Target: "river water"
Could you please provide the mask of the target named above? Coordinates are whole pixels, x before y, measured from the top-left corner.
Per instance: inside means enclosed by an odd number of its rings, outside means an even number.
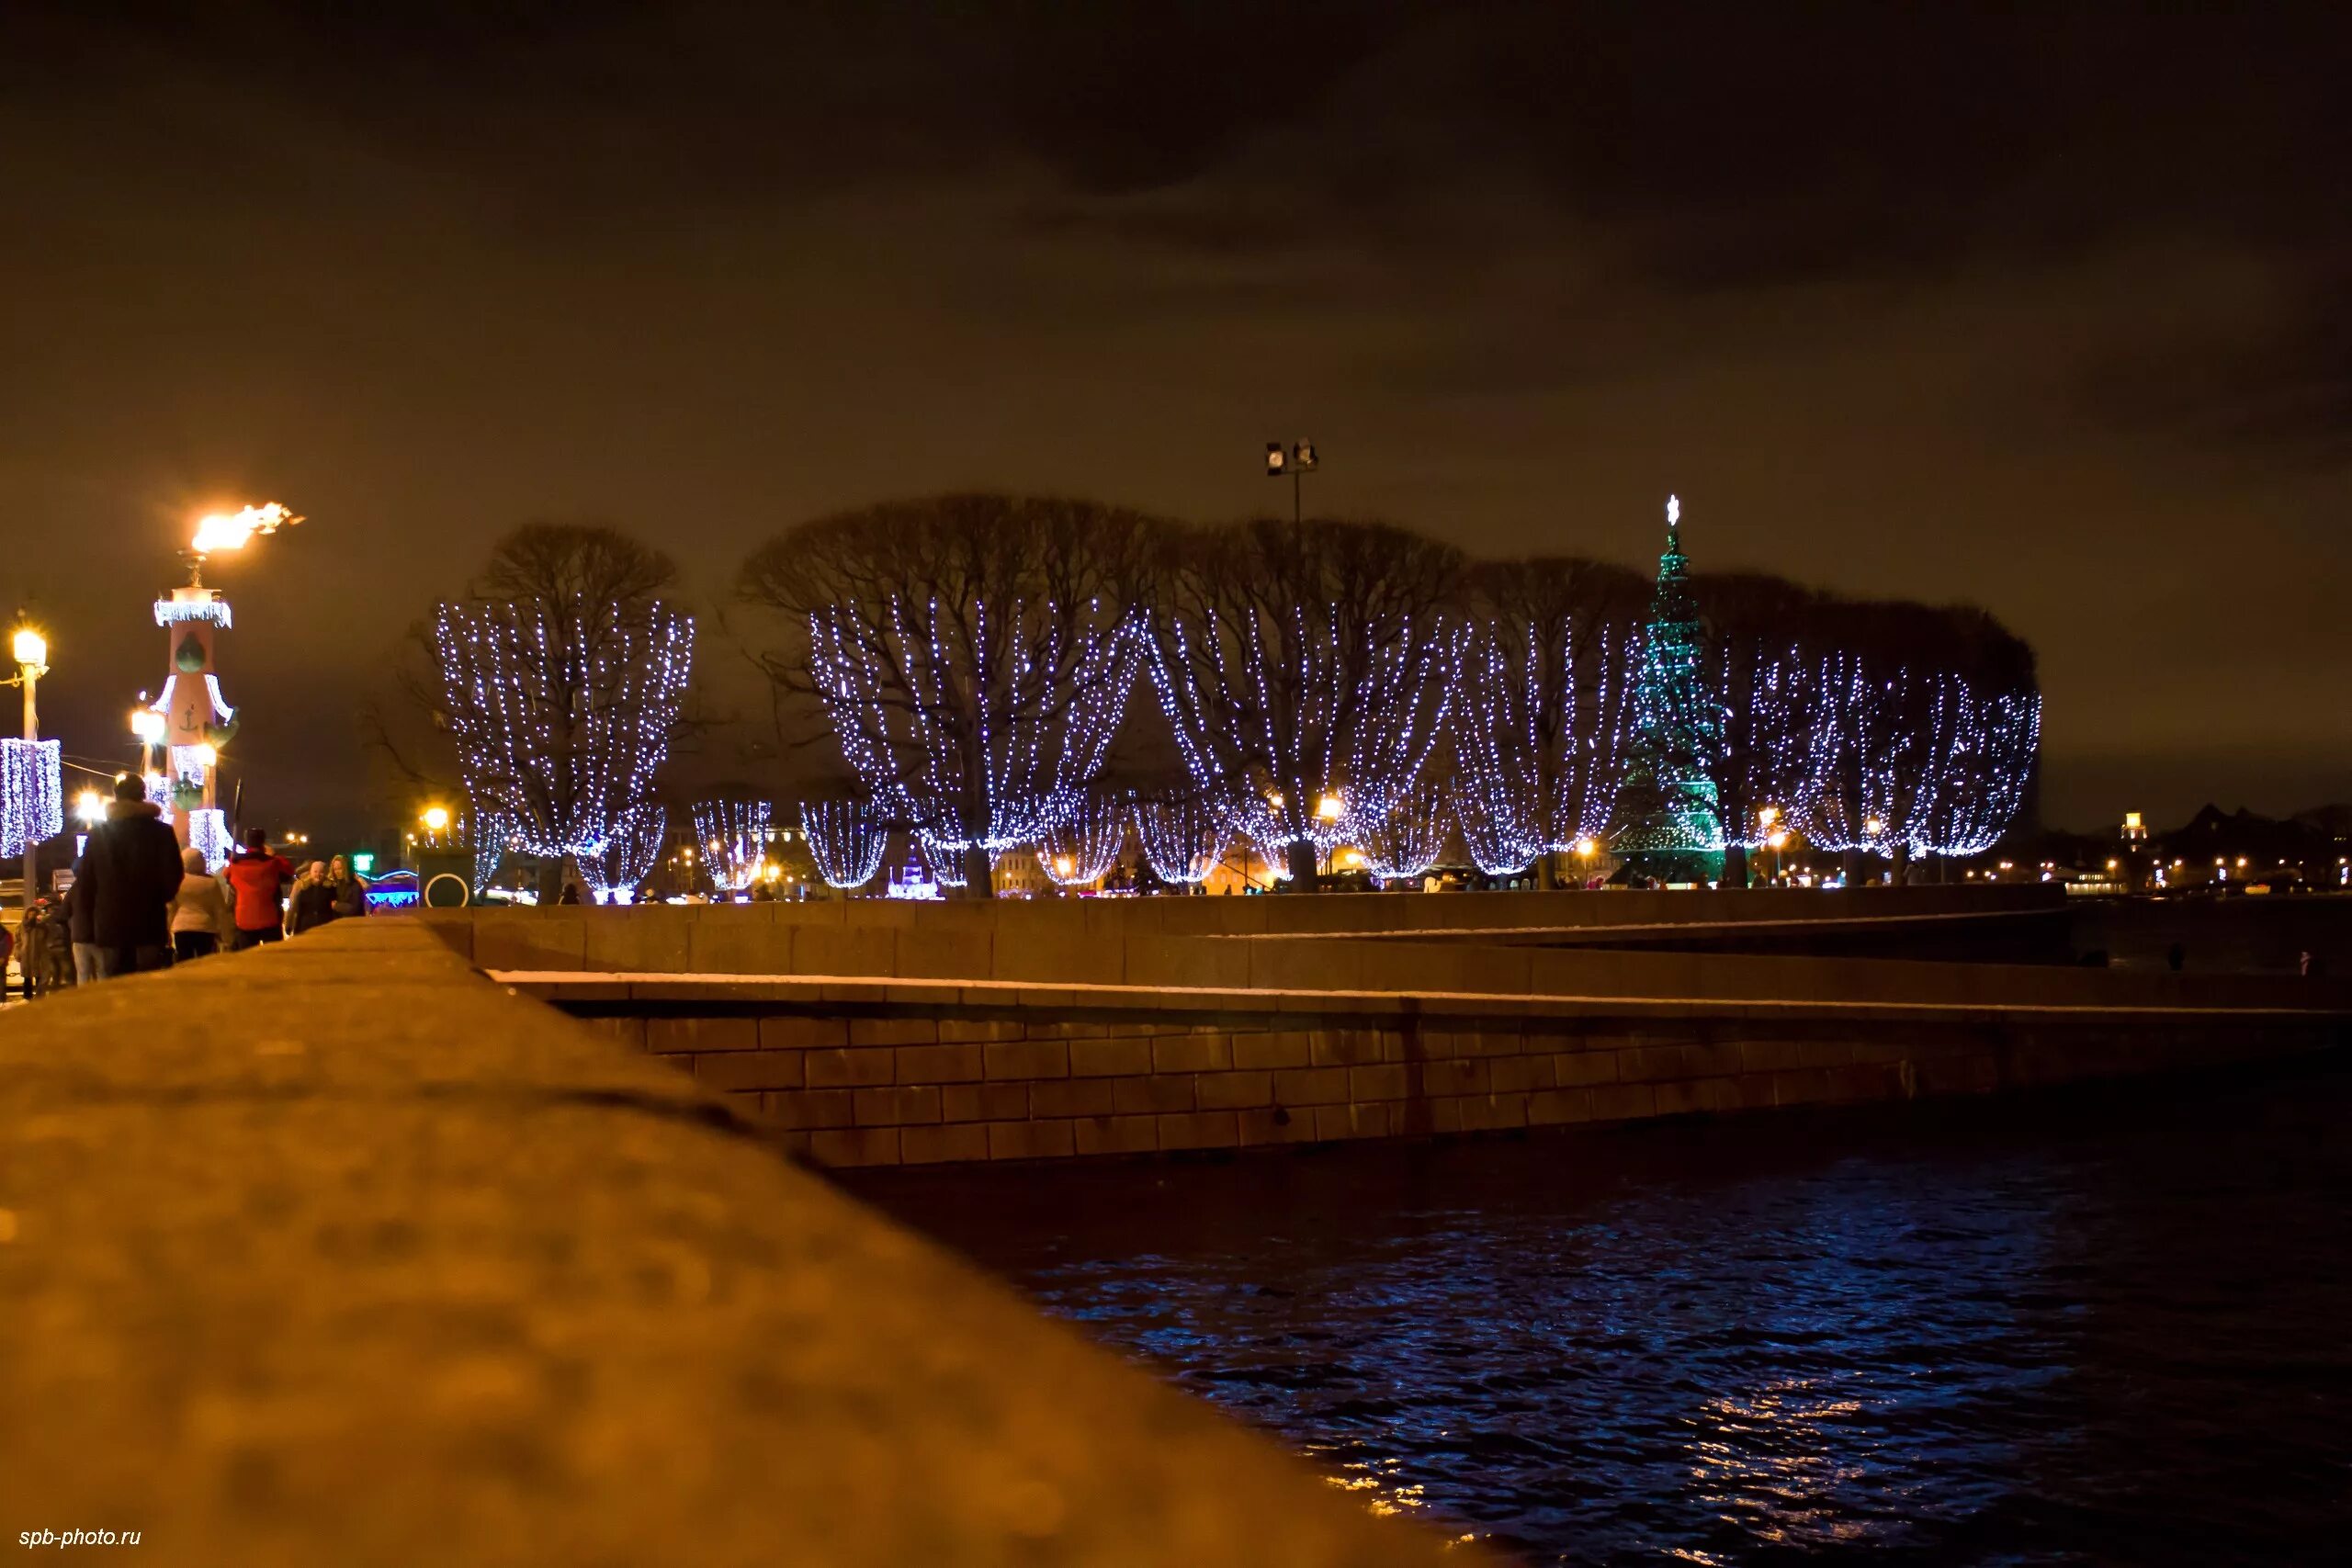
[[[887,1175],[856,1189],[1010,1279],[1043,1306],[1312,1456],[1367,1502],[1544,1562],[1758,1563],[1867,1551],[1875,1562],[2174,1562],[2346,1561],[2352,1539],[2352,1072],[2337,1066],[2276,1076],[1437,1146],[1381,1146],[1199,1165],[1138,1164]]]

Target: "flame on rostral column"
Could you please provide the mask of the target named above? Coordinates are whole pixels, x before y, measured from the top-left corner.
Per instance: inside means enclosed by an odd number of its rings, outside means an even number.
[[[199,557],[223,551],[242,549],[254,534],[269,535],[281,526],[290,526],[304,520],[281,504],[274,502],[256,506],[249,505],[233,513],[212,513],[199,519],[189,550]]]

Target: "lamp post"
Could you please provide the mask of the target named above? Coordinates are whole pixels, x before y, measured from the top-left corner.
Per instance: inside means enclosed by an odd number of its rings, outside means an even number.
[[[48,672],[46,639],[30,625],[20,625],[12,637],[11,653],[17,665],[23,692],[23,739],[29,744],[39,740],[37,690],[38,679]],[[38,888],[38,845],[36,834],[28,832],[22,854],[22,882],[24,907],[30,910]]]
[[[141,703],[132,709],[130,716],[130,728],[141,746],[141,780],[152,779],[155,773],[154,753],[156,746],[164,739],[167,726],[164,716],[148,705],[142,692]]]
[[[48,672],[46,640],[39,631],[28,625],[17,629],[12,641],[12,656],[18,666],[23,694],[24,739],[38,740],[37,685],[39,678]]]
[[[1294,526],[1301,524],[1303,513],[1301,482],[1305,473],[1315,469],[1317,465],[1317,450],[1312,441],[1302,437],[1287,449],[1279,441],[1266,444],[1266,473],[1269,478],[1292,477],[1294,483]]]

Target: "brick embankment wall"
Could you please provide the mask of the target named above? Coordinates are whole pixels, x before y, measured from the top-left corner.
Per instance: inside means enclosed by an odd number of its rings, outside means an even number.
[[[1285,995],[1279,1005],[1227,993],[1184,1008],[1180,993],[1023,990],[993,1007],[979,989],[877,983],[600,981],[570,984],[546,976],[530,987],[745,1105],[796,1150],[826,1166],[862,1166],[1147,1154],[1457,1134],[1971,1093],[2219,1065],[2322,1050],[2352,1037],[2346,1016],[2322,1012],[1951,1009],[1543,1002],[1497,998]]]

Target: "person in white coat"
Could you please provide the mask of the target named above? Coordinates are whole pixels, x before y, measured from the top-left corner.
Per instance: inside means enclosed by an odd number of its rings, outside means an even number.
[[[170,928],[175,963],[180,963],[216,953],[232,927],[227,892],[220,880],[207,872],[202,851],[190,846],[182,852],[184,874],[172,905]]]

